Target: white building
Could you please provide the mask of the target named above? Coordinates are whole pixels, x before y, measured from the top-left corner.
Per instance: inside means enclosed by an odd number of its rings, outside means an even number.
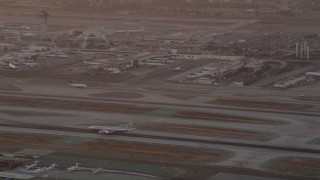
[[[196,60],[209,59],[226,60],[240,60],[244,58],[243,56],[225,56],[219,55],[203,54],[176,54],[172,55],[173,60],[174,59],[183,60]]]
[[[283,82],[281,82],[274,84],[274,87],[277,88],[285,88],[294,86],[298,84],[299,82],[307,80],[306,79],[306,77],[304,76],[299,77],[294,79],[291,79],[287,81]]]
[[[307,72],[306,75],[311,76],[313,76],[320,77],[320,72]]]

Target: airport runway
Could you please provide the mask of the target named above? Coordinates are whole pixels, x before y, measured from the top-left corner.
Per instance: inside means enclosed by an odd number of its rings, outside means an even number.
[[[218,105],[209,105],[185,104],[171,103],[153,102],[134,100],[111,99],[101,97],[97,98],[93,97],[87,97],[67,96],[45,95],[33,94],[27,93],[5,92],[0,92],[0,96],[16,97],[37,98],[51,99],[64,100],[69,100],[89,102],[97,102],[110,103],[123,104],[127,104],[152,107],[152,106],[163,107],[183,108],[202,109],[208,109],[212,110],[213,108],[217,110],[229,110],[242,111],[257,112],[261,112],[281,114],[299,115],[314,116],[320,116],[320,113],[316,112],[294,111],[277,110],[252,108],[240,107],[234,107]]]
[[[221,141],[208,140],[204,139],[186,138],[180,137],[173,137],[154,135],[149,135],[146,133],[119,133],[114,135],[104,135],[106,136],[121,138],[129,137],[136,138],[140,138],[157,140],[161,140],[178,141],[182,142],[201,143],[213,145],[223,145],[231,147],[239,147],[259,149],[273,150],[291,152],[308,153],[318,155],[320,154],[320,149],[311,149],[295,147],[277,146],[266,145],[260,144],[254,144],[233,142]],[[0,124],[0,129],[3,131],[10,131],[10,128],[13,128],[12,131],[18,130],[14,128],[21,128],[21,130],[26,130],[30,132],[36,132],[39,130],[46,131],[46,130],[55,132],[56,134],[63,135],[71,135],[67,132],[76,133],[83,133],[83,135],[88,134],[97,134],[97,132],[93,132],[92,130],[76,128],[57,126],[44,125],[30,124],[24,123],[26,124],[13,125],[15,124]],[[93,136],[101,138],[102,135],[98,136]]]
[[[237,123],[215,122],[210,123],[228,127],[237,126],[247,129],[252,127],[256,130],[270,129],[275,132],[282,128],[289,132],[284,132],[289,136],[277,138],[269,142],[260,142],[246,141],[224,138],[219,139],[212,137],[203,137],[194,135],[152,132],[137,130],[132,132],[112,135],[101,135],[96,132],[90,131],[83,125],[96,122],[99,124],[98,120],[94,122],[89,121],[88,118],[107,116],[111,114],[112,120],[116,115],[121,119],[124,115],[136,119],[140,118],[142,121],[154,118],[156,123],[159,118],[152,116],[121,114],[116,114],[112,115],[112,112],[96,112],[88,110],[86,113],[81,112],[79,117],[61,117],[61,121],[74,119],[72,122],[68,122],[66,126],[57,126],[53,117],[46,121],[46,117],[43,121],[37,121],[42,118],[37,116],[36,120],[23,121],[24,117],[16,117],[7,115],[2,118],[0,126],[0,131],[5,132],[31,133],[64,136],[69,136],[109,140],[115,140],[136,143],[160,144],[167,145],[214,149],[218,148],[232,151],[236,153],[235,157],[220,163],[216,163],[216,165],[235,167],[239,167],[239,162],[243,163],[241,166],[252,169],[261,169],[258,165],[275,157],[296,156],[318,158],[320,153],[320,148],[315,145],[305,144],[304,138],[300,139],[298,143],[291,140],[296,138],[290,136],[290,130],[297,131],[300,127],[302,132],[295,136],[302,136],[307,132],[306,128],[317,122],[319,114],[314,112],[301,112],[278,110],[218,106],[212,105],[203,105],[199,104],[195,105],[170,102],[169,103],[155,102],[148,102],[137,100],[120,100],[105,98],[82,96],[64,96],[48,95],[44,94],[40,95],[25,93],[15,93],[1,92],[0,96],[27,99],[37,99],[45,101],[56,100],[89,103],[105,103],[119,105],[117,104],[147,108],[171,108],[177,110],[187,110],[214,112],[222,112],[225,114],[244,116],[250,112],[252,116],[264,119],[271,118],[281,120],[288,120],[292,125],[288,124],[281,127],[281,125],[266,125],[268,126]],[[40,112],[70,114],[77,113],[76,109],[72,110],[63,110],[41,107],[6,106],[2,105],[0,109],[9,110],[25,111],[27,108],[30,111]],[[181,124],[191,122],[196,123],[196,119],[181,119]],[[199,124],[209,123],[199,120]],[[96,114],[96,116],[92,116],[89,114]]]
[[[281,126],[272,128],[270,128],[274,126],[269,126],[271,132],[284,131],[288,131],[289,134],[280,134],[282,135],[286,135],[289,137],[281,137],[282,141],[276,140],[274,144],[280,144],[291,139],[299,136],[298,131],[300,127],[301,135],[306,136],[307,131],[303,130],[313,127],[313,126],[317,121],[317,119],[320,115],[319,113],[311,112],[284,111],[282,110],[270,110],[249,108],[237,107],[231,107],[212,105],[195,105],[171,103],[146,102],[137,100],[118,100],[105,98],[85,97],[70,97],[62,96],[44,95],[40,95],[21,93],[0,93],[0,96],[7,97],[25,98],[45,100],[45,101],[56,100],[71,100],[77,102],[83,103],[90,102],[108,103],[118,105],[127,105],[136,107],[151,108],[171,108],[175,110],[198,110],[224,114],[237,115],[247,117],[252,117],[264,119],[266,118],[278,120],[285,122],[287,121],[293,125],[287,125],[282,128]],[[258,131],[264,131],[265,127],[250,124],[232,123],[228,125],[226,122],[220,122],[218,121],[213,123],[222,127],[234,126],[248,129],[252,128]],[[196,124],[193,119],[188,120],[184,119],[178,123],[181,124]],[[197,123],[204,125],[210,123],[196,118],[198,122]],[[158,117],[153,118],[161,120]],[[160,122],[166,122],[164,119]],[[139,118],[138,116],[133,119]],[[251,116],[247,116],[248,113]],[[315,128],[313,131],[317,131]],[[311,134],[311,129],[309,130]],[[291,133],[289,131],[293,132]]]

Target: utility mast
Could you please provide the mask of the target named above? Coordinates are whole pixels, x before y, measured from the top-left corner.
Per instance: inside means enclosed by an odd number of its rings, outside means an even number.
[[[41,38],[44,39],[46,34],[47,28],[47,20],[49,16],[49,14],[46,10],[42,10],[41,8],[39,15],[38,13],[38,17],[42,18],[41,19],[41,25],[40,23],[41,32]]]

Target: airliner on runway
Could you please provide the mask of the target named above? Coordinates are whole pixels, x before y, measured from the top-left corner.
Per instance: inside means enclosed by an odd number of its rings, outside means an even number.
[[[71,87],[78,88],[85,88],[89,87],[85,84],[78,84],[73,83],[69,84]]]
[[[119,126],[91,126],[88,128],[92,130],[96,130],[101,134],[109,134],[121,132],[127,132],[135,130],[135,129],[137,129],[132,127],[132,123],[130,123],[125,125]]]

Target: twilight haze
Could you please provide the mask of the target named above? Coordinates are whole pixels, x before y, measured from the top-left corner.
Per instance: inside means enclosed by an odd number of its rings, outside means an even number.
[[[320,173],[320,0],[314,0],[17,0],[0,0],[0,179],[124,180],[156,180],[160,179],[199,180],[256,180],[319,179]]]

